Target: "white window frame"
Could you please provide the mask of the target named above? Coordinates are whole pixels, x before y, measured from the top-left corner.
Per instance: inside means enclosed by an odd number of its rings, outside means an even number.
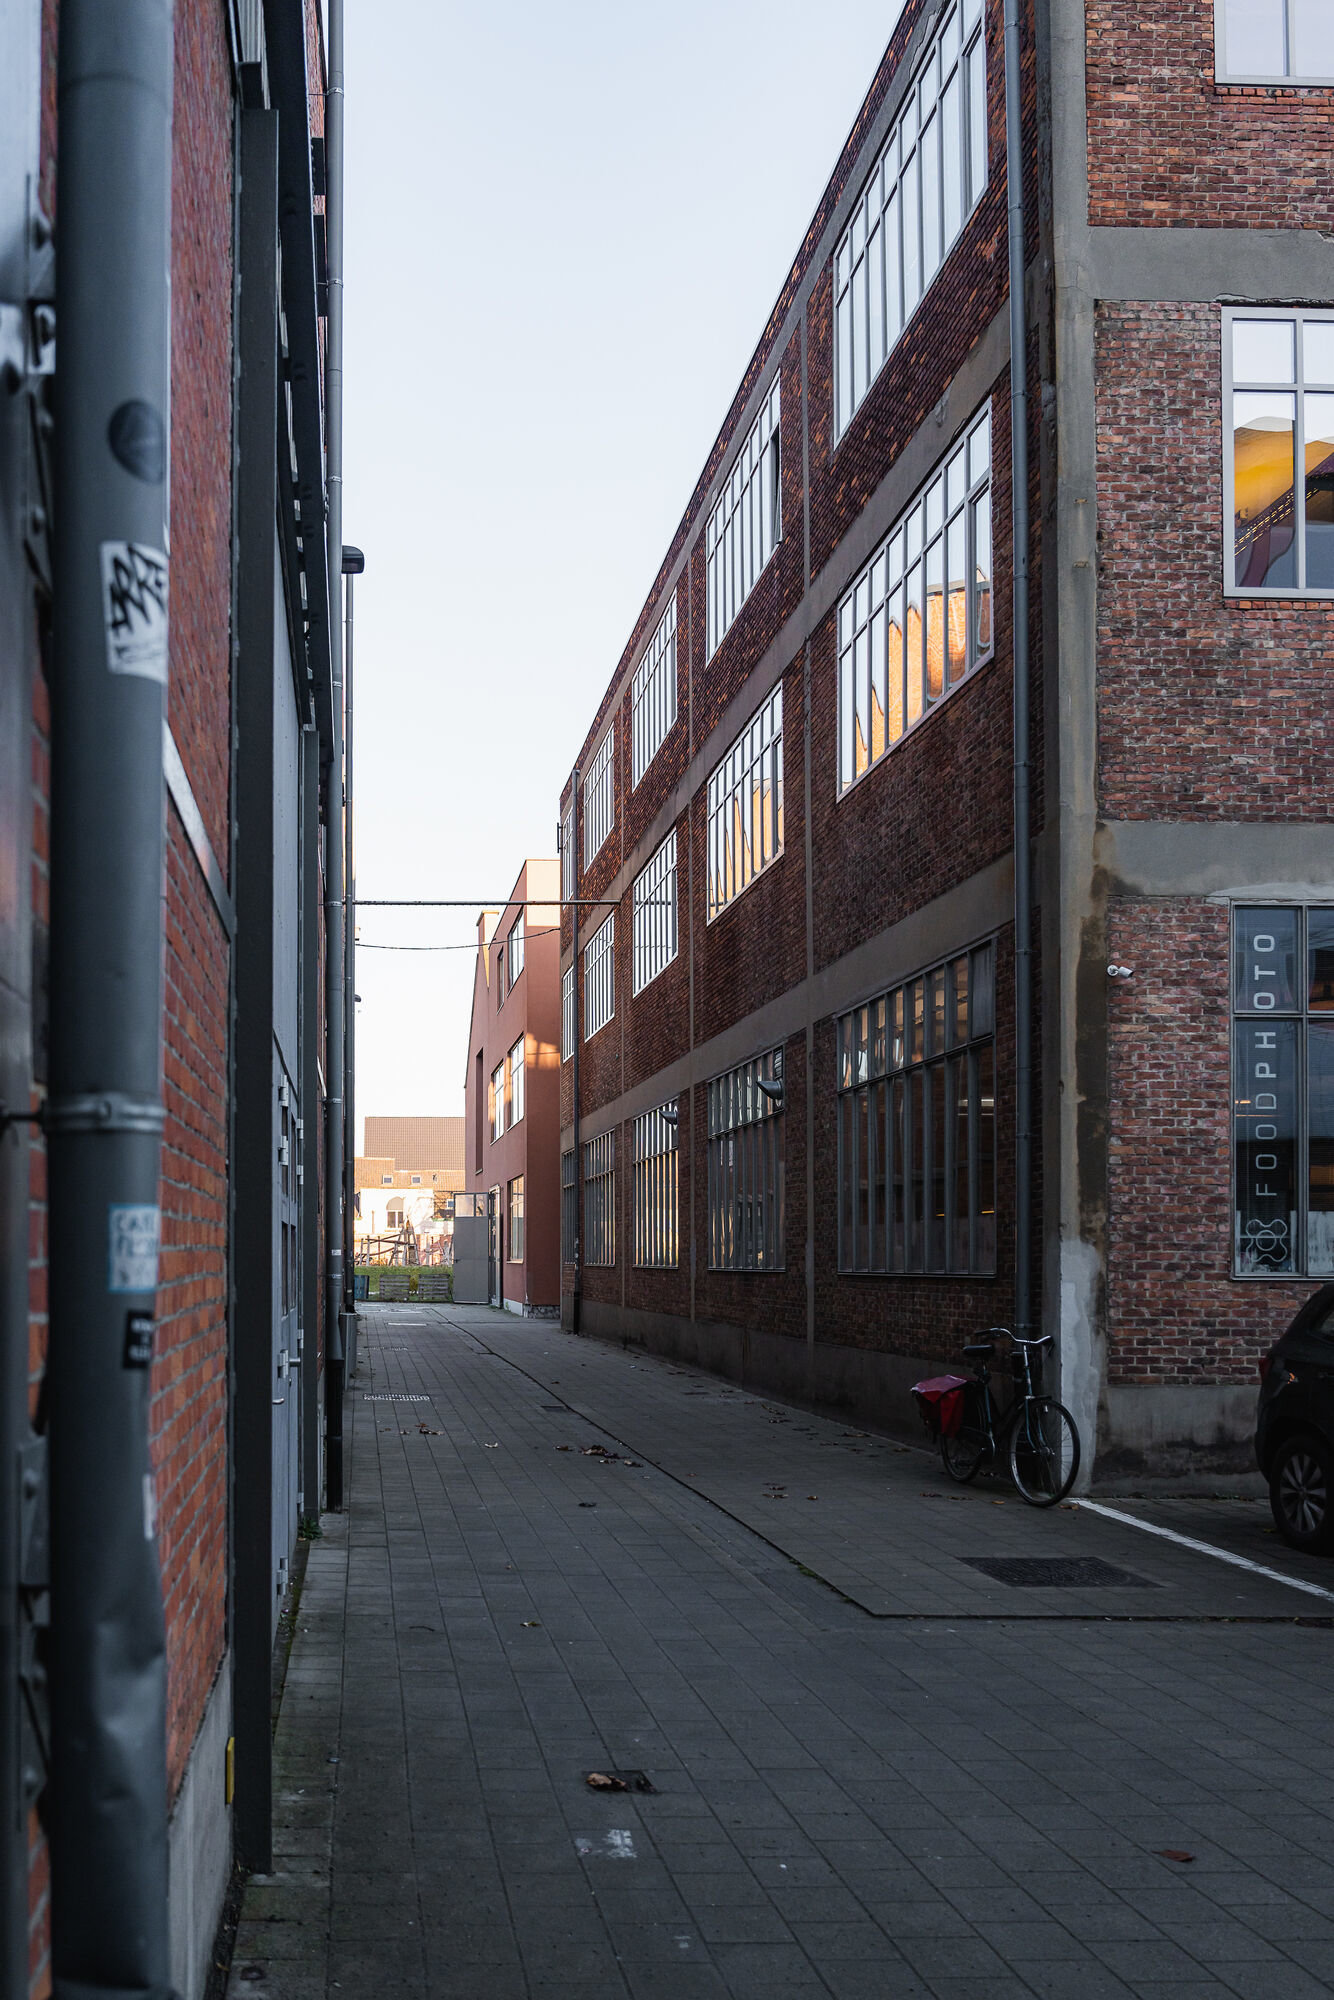
[[[919,491],[839,602],[837,627],[838,687],[838,753],[835,790],[840,799],[926,720],[995,650],[994,543],[992,511],[992,427],[989,401]],[[965,587],[963,666],[956,678],[949,678],[950,548],[962,538]],[[930,692],[930,634],[931,556],[939,550],[942,649],[939,692]],[[890,615],[896,604],[903,608],[899,630],[902,661],[898,736],[889,737],[893,708],[888,684]],[[919,633],[917,711],[913,713],[907,630],[915,576]],[[986,535],[987,640],[979,642],[979,551]],[[880,748],[874,748],[872,695],[883,693]],[[867,724],[866,761],[858,768],[858,725],[864,716]]]
[[[1334,311],[1255,307],[1225,308],[1222,313],[1223,455],[1223,529],[1224,593],[1227,597],[1249,599],[1294,599],[1327,602],[1334,597],[1334,584],[1311,589],[1303,584],[1243,585],[1236,581],[1234,425],[1234,395],[1254,390],[1295,396],[1294,469],[1294,529],[1297,575],[1305,574],[1305,396],[1307,392],[1334,393],[1334,379],[1327,383],[1305,377],[1303,327],[1311,323],[1334,324]],[[1239,322],[1261,322],[1294,326],[1295,380],[1290,384],[1237,384],[1233,372],[1233,327]]]
[[[707,922],[712,922],[781,857],[784,850],[783,770],[783,692],[781,679],[713,770],[708,783],[708,867]],[[754,862],[756,842],[756,775],[758,771],[760,796],[759,863]]]
[[[496,1143],[504,1135],[506,1116],[505,1061],[503,1058],[490,1075],[491,1101],[490,1135],[492,1143]]]
[[[674,1099],[636,1117],[633,1124],[632,1257],[635,1268],[676,1268],[679,1258],[678,1101]]]
[[[574,806],[573,802],[560,819],[561,899],[567,903],[575,898],[576,890],[574,859]]]
[[[506,946],[508,988],[511,992],[524,967],[525,951],[525,918],[522,908],[508,935]]]
[[[987,101],[985,10],[981,0],[955,0],[922,58],[891,132],[862,190],[833,258],[834,423],[836,444],[841,440],[947,260],[988,183],[990,140]],[[943,131],[949,119],[957,142],[958,212],[952,232],[946,211]],[[927,180],[933,185],[938,244],[929,246],[926,240]],[[934,162],[930,177],[921,172],[925,160]]]
[[[781,454],[781,376],[776,376],[727,475],[706,523],[707,658],[711,658],[745,604],[782,539]]]
[[[590,764],[584,783],[583,842],[583,871],[587,870],[611,833],[614,823],[615,799],[614,770],[615,723],[614,718]]]
[[[1233,71],[1228,67],[1227,46],[1227,0],[1215,0],[1215,81],[1242,84],[1278,84],[1297,87],[1304,86],[1320,87],[1334,83],[1334,74],[1327,72],[1298,72],[1291,68],[1294,0],[1282,0],[1284,15],[1283,33],[1285,60],[1289,66],[1282,71],[1268,72]]]
[[[677,840],[674,828],[636,879],[633,886],[632,947],[632,993],[637,996],[677,958],[679,946],[678,927]]]
[[[509,1106],[506,1129],[511,1129],[521,1121],[525,1114],[526,1075],[525,1048],[526,1037],[522,1034],[508,1053],[506,1060],[509,1083]]]
[[[641,781],[677,718],[677,615],[675,587],[652,640],[633,676],[632,687],[632,788]]]
[[[561,1048],[562,1062],[570,1061],[574,1053],[576,1024],[575,999],[575,967],[573,963],[562,972],[561,1003],[562,1041]]]
[[[615,1017],[615,913],[614,909],[584,948],[584,1040],[588,1041]]]
[[[611,1268],[616,1263],[616,1216],[615,1127],[584,1143],[583,1149],[583,1265],[587,1268]]]

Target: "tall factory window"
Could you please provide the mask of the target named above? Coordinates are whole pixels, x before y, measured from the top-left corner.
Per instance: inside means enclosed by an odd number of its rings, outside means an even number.
[[[615,1008],[614,975],[615,911],[613,911],[592,938],[584,950],[584,988],[585,1010],[584,1039],[588,1040],[613,1018]]]
[[[615,1131],[610,1130],[584,1144],[584,1265],[611,1267],[615,1262]]]
[[[651,643],[635,673],[632,684],[632,784],[637,786],[675,721],[677,713],[676,595],[674,590]]]
[[[1226,586],[1233,595],[1334,596],[1334,313],[1259,314],[1239,311],[1224,315],[1226,502],[1231,519],[1226,542]]]
[[[678,1174],[677,1101],[673,1100],[634,1119],[633,1231],[635,1265],[641,1267],[675,1267],[678,1260]]]
[[[1215,73],[1220,80],[1264,81],[1269,80],[1334,80],[1334,10],[1327,0],[1216,0]]]
[[[632,991],[637,995],[676,958],[678,949],[677,889],[677,835],[673,829],[636,880],[633,892],[633,953]]]
[[[583,869],[587,869],[601,848],[611,831],[614,819],[614,762],[615,726],[613,721],[591,763],[584,784],[583,845]]]
[[[708,1083],[708,1252],[710,1268],[771,1272],[783,1266],[785,1114],[783,1050],[777,1049],[750,1061]]]
[[[780,380],[776,378],[741,448],[706,525],[707,657],[711,657],[745,602],[782,537],[780,434],[781,405]]]
[[[783,702],[781,681],[717,766],[708,783],[708,918],[709,922],[783,851]]]

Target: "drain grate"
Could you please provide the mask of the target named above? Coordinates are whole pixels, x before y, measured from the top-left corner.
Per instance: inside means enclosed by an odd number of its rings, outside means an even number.
[[[363,1400],[375,1402],[408,1403],[426,1403],[431,1400],[429,1395],[393,1392],[389,1393],[363,1393]]]
[[[1010,1558],[960,1558],[967,1564],[995,1580],[1014,1587],[1043,1588],[1154,1587],[1147,1579],[1093,1557],[1055,1558],[1014,1557]]]

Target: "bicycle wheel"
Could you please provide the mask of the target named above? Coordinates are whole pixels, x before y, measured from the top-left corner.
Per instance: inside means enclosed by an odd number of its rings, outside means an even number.
[[[1024,1499],[1034,1506],[1050,1507],[1065,1497],[1075,1480],[1080,1464],[1080,1444],[1078,1432],[1069,1411],[1049,1397],[1037,1397],[1025,1402],[1012,1425],[1009,1441],[1009,1467],[1013,1482]]]
[[[976,1387],[971,1383],[965,1393],[964,1421],[955,1435],[947,1436],[942,1432],[940,1443],[942,1462],[949,1477],[957,1483],[966,1484],[975,1477],[989,1454],[989,1443],[986,1433],[977,1420],[980,1414]]]

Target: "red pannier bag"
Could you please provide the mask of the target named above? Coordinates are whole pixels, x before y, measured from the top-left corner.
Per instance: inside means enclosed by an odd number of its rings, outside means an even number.
[[[952,1374],[920,1381],[911,1389],[924,1425],[930,1435],[951,1437],[959,1434],[964,1410],[964,1395],[969,1379]]]

